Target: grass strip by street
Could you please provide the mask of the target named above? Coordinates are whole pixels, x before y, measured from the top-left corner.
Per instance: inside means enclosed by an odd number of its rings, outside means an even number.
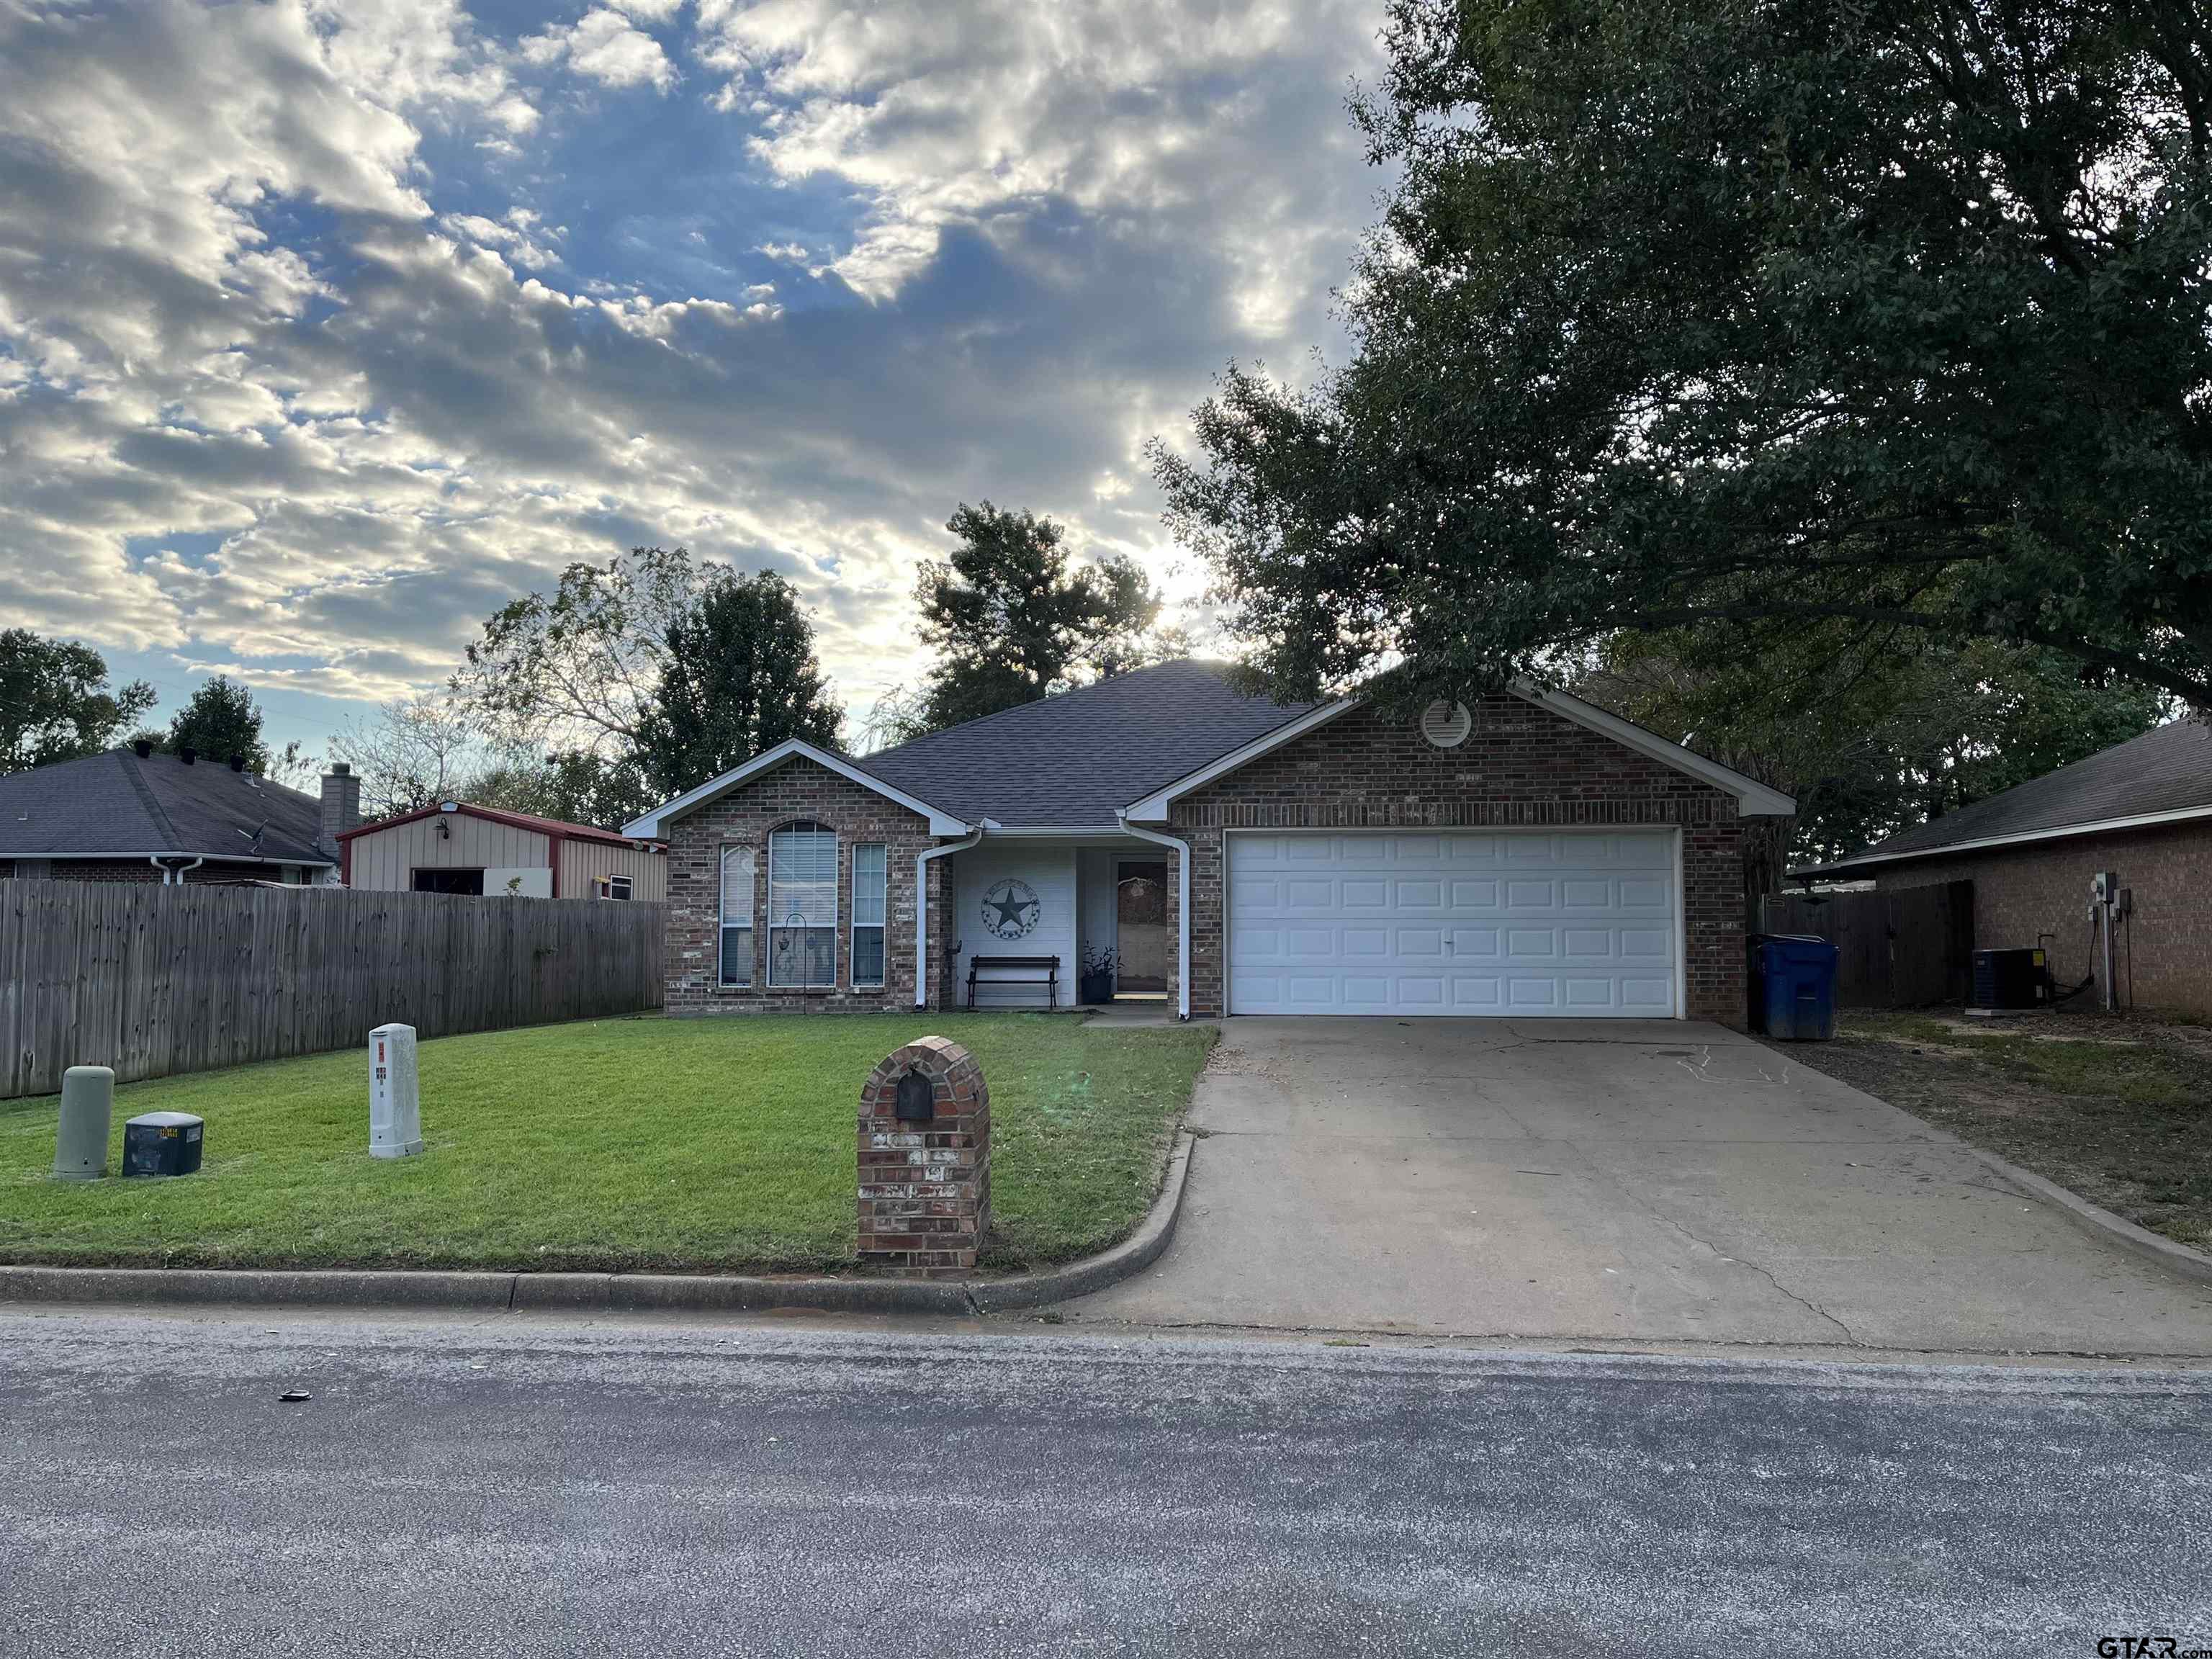
[[[1066,1015],[1009,1013],[606,1020],[441,1039],[420,1047],[425,1157],[386,1162],[368,1158],[366,1050],[273,1062],[118,1088],[109,1169],[119,1170],[122,1121],[155,1109],[197,1112],[209,1121],[205,1167],[185,1180],[60,1183],[49,1179],[58,1103],[51,1097],[0,1106],[0,1260],[21,1263],[246,1267],[474,1267],[580,1271],[800,1271],[851,1267],[854,1244],[854,1131],[859,1088],[874,1063],[902,1043],[934,1030],[975,1052],[992,1091],[994,1228],[986,1266],[1005,1269],[1072,1260],[1109,1247],[1144,1218],[1212,1034],[1210,1028],[1098,1029]]]
[[[2200,1249],[2212,1249],[2212,1030],[2152,1019],[2069,1012],[1999,1020],[1967,1019],[1954,1011],[1888,1012],[1846,1010],[1841,1014],[1835,1042],[1789,1044],[1790,1057],[1851,1084],[2164,1237]]]

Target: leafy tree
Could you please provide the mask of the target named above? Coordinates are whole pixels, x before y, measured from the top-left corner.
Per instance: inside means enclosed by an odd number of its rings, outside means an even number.
[[[272,765],[272,757],[263,739],[264,714],[245,684],[220,675],[202,683],[172,720],[165,746],[175,751],[189,748],[202,757],[219,763],[243,756],[248,770],[265,774]]]
[[[576,562],[562,572],[552,598],[533,592],[507,605],[488,620],[454,679],[454,688],[481,728],[506,742],[536,749],[573,748],[611,757],[635,752],[671,651],[670,635],[698,598],[702,577],[685,550],[640,547],[602,567]]]
[[[350,720],[330,738],[331,758],[346,762],[361,779],[362,806],[370,817],[416,810],[444,799],[476,799],[473,779],[498,764],[492,747],[483,739],[468,710],[453,696],[431,693],[383,703],[370,720]]]
[[[1616,635],[1573,677],[1577,693],[1798,798],[1796,820],[1750,820],[1747,892],[1772,891],[1787,866],[1833,859],[2139,734],[2170,712],[2170,698],[2131,682],[2102,688],[2085,682],[2079,665],[2051,649],[1976,641],[1960,647],[1896,629],[1869,638],[1841,623],[1804,627],[1766,624],[1748,644],[1742,630],[1715,625],[1668,634]]]
[[[860,725],[858,752],[866,754],[901,744],[928,733],[933,729],[928,720],[927,693],[921,686],[902,685],[884,692],[870,707]]]
[[[638,727],[636,755],[645,775],[665,795],[672,796],[701,784],[760,750],[795,737],[827,747],[836,744],[842,716],[814,653],[812,628],[792,586],[778,574],[763,572],[748,577],[719,573],[667,626],[659,679]]]
[[[1060,525],[1029,513],[1002,510],[986,500],[977,507],[961,503],[945,527],[961,542],[948,561],[924,562],[917,590],[923,636],[939,653],[925,684],[921,718],[925,730],[936,730],[1036,700],[1080,675],[1091,678],[1139,665],[1151,641],[1162,604],[1139,568],[1126,558],[1070,568]]]
[[[1259,677],[1288,696],[1362,683],[1404,700],[1522,673],[1545,679],[1613,634],[1716,626],[1752,649],[1788,627],[1834,623],[1867,643],[1903,629],[1928,641],[2043,646],[2088,667],[2212,706],[2212,25],[2180,0],[1390,0],[1386,76],[1353,106],[1374,160],[1398,170],[1385,217],[1346,291],[1353,356],[1305,392],[1235,368],[1196,416],[1196,453],[1153,452],[1173,526],[1206,552]]]
[[[482,805],[615,830],[641,815],[662,798],[649,787],[638,763],[629,757],[611,760],[589,751],[571,750],[553,753],[539,760],[507,760],[476,776],[467,784],[467,798]]]
[[[0,772],[15,771],[99,753],[114,745],[118,734],[151,710],[156,698],[152,686],[138,680],[111,690],[107,665],[97,652],[72,641],[48,640],[22,628],[0,630]]]

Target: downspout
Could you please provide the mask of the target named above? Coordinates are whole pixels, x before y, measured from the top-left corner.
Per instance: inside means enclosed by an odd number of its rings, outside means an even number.
[[[1117,809],[1116,817],[1122,831],[1141,840],[1177,850],[1178,854],[1178,1019],[1187,1021],[1191,1018],[1190,1003],[1191,961],[1190,945],[1191,905],[1191,848],[1187,842],[1131,823],[1124,812]]]
[[[149,863],[161,872],[161,885],[184,884],[185,875],[191,870],[198,868],[205,862],[205,854],[194,857],[190,864],[173,869],[162,862],[162,855],[149,855]],[[182,857],[181,854],[171,856]]]
[[[927,1003],[928,921],[927,896],[927,866],[931,861],[976,846],[983,837],[984,830],[979,826],[965,840],[926,849],[916,858],[916,899],[915,953],[916,976],[915,1006],[926,1009]]]

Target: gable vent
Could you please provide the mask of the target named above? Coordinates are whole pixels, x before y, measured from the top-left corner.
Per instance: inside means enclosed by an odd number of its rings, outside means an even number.
[[[1468,707],[1462,702],[1439,700],[1428,705],[1420,720],[1420,732],[1425,741],[1437,749],[1455,748],[1465,741],[1471,731],[1472,717]]]

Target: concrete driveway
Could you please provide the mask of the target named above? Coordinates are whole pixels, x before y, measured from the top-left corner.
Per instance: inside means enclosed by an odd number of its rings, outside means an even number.
[[[1580,1339],[1834,1346],[1959,1352],[2212,1353],[2212,1291],[2086,1233],[2050,1206],[2014,1191],[1957,1142],[1929,1125],[1722,1027],[1672,1022],[1383,1020],[1231,1020],[1193,1103],[1198,1144],[1181,1224],[1170,1249],[1148,1273],[1067,1306],[1085,1321]]]

